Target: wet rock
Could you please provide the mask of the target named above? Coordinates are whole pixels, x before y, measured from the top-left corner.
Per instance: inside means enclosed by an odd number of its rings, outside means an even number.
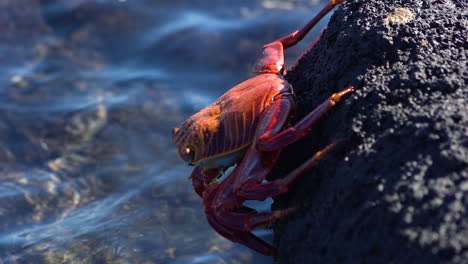
[[[297,118],[302,117],[331,94],[349,85],[357,86],[357,92],[342,102],[315,127],[304,141],[285,150],[275,176],[283,175],[329,143],[339,139],[345,139],[344,143],[329,155],[288,194],[276,199],[274,208],[297,206],[300,210],[275,225],[276,243],[281,254],[278,263],[468,263],[468,161],[467,60],[466,34],[467,30],[466,4],[461,1],[361,0],[350,0],[337,10],[318,44],[301,59],[296,67],[287,74],[287,79],[294,85],[298,100]]]

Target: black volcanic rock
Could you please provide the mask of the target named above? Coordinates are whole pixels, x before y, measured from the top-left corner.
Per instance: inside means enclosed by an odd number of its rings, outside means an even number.
[[[309,51],[286,76],[295,89],[298,100],[296,121],[333,93],[353,84],[358,90],[342,102],[316,126],[304,140],[284,150],[282,158],[272,178],[281,177],[321,148],[338,139],[345,139],[341,146],[331,153],[286,195],[275,198],[274,209],[296,206],[299,210],[274,225],[275,241],[279,249],[279,263],[468,263],[468,156],[467,23],[467,1],[409,0],[349,0],[336,11],[317,45]]]

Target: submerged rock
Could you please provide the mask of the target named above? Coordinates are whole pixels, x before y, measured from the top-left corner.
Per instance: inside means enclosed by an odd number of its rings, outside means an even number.
[[[287,79],[295,88],[298,100],[297,119],[305,115],[331,94],[353,84],[358,90],[333,110],[311,132],[305,140],[285,150],[281,161],[273,178],[280,177],[329,143],[341,139],[345,139],[340,148],[331,153],[288,194],[275,199],[274,208],[298,207],[297,212],[278,222],[274,229],[280,256],[278,263],[468,263],[468,171],[467,50],[466,38],[467,26],[466,5],[463,1],[351,0],[339,7],[317,45],[310,50],[287,75]]]

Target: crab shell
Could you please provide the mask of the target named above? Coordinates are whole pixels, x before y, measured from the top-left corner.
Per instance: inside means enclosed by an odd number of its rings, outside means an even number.
[[[216,102],[192,116],[182,124],[180,129],[174,129],[173,140],[179,151],[181,158],[193,165],[202,164],[206,167],[219,167],[219,162],[212,162],[227,157],[232,161],[226,163],[234,163],[239,157],[243,150],[251,144],[255,137],[255,132],[263,113],[272,103],[276,95],[280,94],[283,89],[290,89],[290,85],[279,74],[262,74],[247,80],[231,89],[220,97]],[[233,164],[227,164],[228,167]],[[190,153],[190,157],[186,156]]]

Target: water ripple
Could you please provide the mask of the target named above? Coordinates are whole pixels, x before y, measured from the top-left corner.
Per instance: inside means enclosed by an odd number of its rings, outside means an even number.
[[[75,0],[67,1],[41,0],[41,10],[28,10],[42,13],[50,33],[32,37],[31,41],[1,42],[3,54],[12,54],[10,60],[0,66],[0,228],[0,261],[30,263],[39,258],[45,263],[102,263],[103,258],[110,263],[137,263],[152,262],[178,264],[209,263],[271,263],[271,258],[264,258],[244,247],[226,240],[214,232],[205,221],[201,200],[193,191],[188,177],[190,170],[178,158],[170,137],[170,130],[195,111],[211,103],[228,87],[233,86],[244,78],[259,47],[276,36],[296,27],[297,23],[307,13],[276,13],[272,10],[257,9],[264,1],[221,2],[216,5],[211,2],[181,0],[175,1],[155,1]],[[270,200],[262,204],[248,204],[261,210],[269,210]],[[270,232],[256,232],[258,236],[271,238]],[[27,55],[16,57],[18,50]]]

